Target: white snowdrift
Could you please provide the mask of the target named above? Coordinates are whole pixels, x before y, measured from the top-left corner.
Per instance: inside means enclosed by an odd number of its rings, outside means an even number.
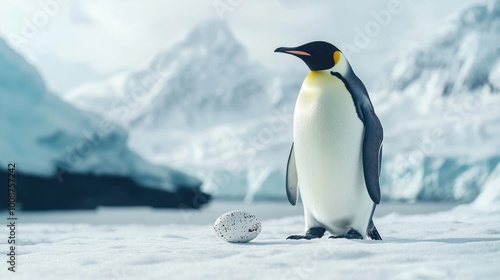
[[[495,170],[490,176],[485,184],[481,193],[475,200],[471,205],[471,208],[475,210],[485,212],[489,212],[500,211],[500,165]]]

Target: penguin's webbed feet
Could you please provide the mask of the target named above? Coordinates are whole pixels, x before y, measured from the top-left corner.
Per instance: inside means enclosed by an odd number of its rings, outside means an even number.
[[[350,230],[346,233],[348,234],[344,234],[336,236],[331,236],[328,238],[338,239],[342,238],[351,239],[363,239],[363,237],[360,233],[353,229]]]
[[[294,240],[305,239],[309,240],[317,238],[321,238],[324,234],[326,230],[324,229],[326,228],[318,227],[313,227],[308,230],[305,235],[292,235],[286,238],[288,239],[286,240],[290,239]]]

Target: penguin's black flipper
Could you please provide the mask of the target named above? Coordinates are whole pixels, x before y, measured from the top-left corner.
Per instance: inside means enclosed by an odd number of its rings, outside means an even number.
[[[294,153],[294,147],[292,142],[292,145],[287,164],[286,179],[286,188],[287,196],[289,201],[292,205],[296,205],[298,198],[298,181],[297,172]]]
[[[365,129],[363,143],[363,153],[362,157],[363,161],[363,169],[366,186],[370,197],[375,204],[379,204],[381,197],[379,182],[379,178],[381,166],[381,159],[383,135],[383,128],[378,118],[375,113],[366,88],[359,78],[355,75],[351,68],[344,76],[337,72],[331,72],[331,75],[336,77],[342,81],[351,95],[355,106],[356,112],[359,118],[363,122]]]
[[[375,226],[372,219],[371,218],[368,226],[367,235],[373,240],[382,240],[382,239]]]
[[[371,108],[364,107],[363,112],[365,129],[363,143],[363,169],[366,186],[371,199],[376,204],[380,203],[381,196],[379,182],[379,178],[381,166],[381,159],[383,135],[382,127],[380,121]]]

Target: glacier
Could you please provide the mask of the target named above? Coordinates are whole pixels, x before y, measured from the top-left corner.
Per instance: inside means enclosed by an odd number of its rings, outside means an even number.
[[[47,90],[43,80],[35,68],[0,39],[0,112],[0,126],[2,130],[0,137],[0,164],[6,168],[8,163],[13,162],[17,164],[17,172],[26,177],[20,182],[57,186],[65,185],[77,175],[81,180],[88,179],[86,184],[99,184],[100,178],[125,184],[137,194],[141,193],[139,186],[157,194],[168,192],[174,193],[180,191],[184,193],[197,192],[201,184],[199,179],[166,166],[155,165],[148,162],[127,147],[128,133],[118,125],[100,116],[79,110],[75,108]],[[33,194],[27,193],[19,199],[32,198]],[[27,187],[43,188],[39,185]],[[7,175],[2,170],[2,178]]]
[[[201,22],[180,42],[157,55],[146,67],[118,74],[112,78],[82,86],[62,96],[64,100],[82,109],[106,116],[122,125],[130,134],[126,144],[143,157],[153,163],[172,166],[201,178],[204,190],[219,198],[242,199],[249,201],[264,199],[285,199],[284,182],[286,161],[292,138],[292,119],[295,100],[306,72],[292,69],[285,73],[273,71],[250,59],[246,48],[237,41],[229,26],[224,21],[211,20]],[[500,160],[499,113],[500,71],[500,1],[496,0],[486,4],[476,5],[458,14],[451,23],[453,27],[444,34],[436,33],[429,44],[401,52],[401,56],[385,72],[391,73],[380,77],[381,83],[369,91],[376,110],[382,121],[385,132],[383,166],[381,175],[383,199],[409,201],[448,201],[471,202],[486,188],[486,183],[492,181]],[[120,102],[109,102],[104,99],[117,97]]]

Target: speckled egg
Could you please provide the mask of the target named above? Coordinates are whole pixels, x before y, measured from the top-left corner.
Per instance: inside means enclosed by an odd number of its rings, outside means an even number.
[[[218,237],[228,242],[233,243],[242,243],[251,241],[259,235],[261,231],[261,224],[255,215],[250,214],[246,212],[240,211],[233,211],[222,214],[215,222],[214,225],[214,229]]]

